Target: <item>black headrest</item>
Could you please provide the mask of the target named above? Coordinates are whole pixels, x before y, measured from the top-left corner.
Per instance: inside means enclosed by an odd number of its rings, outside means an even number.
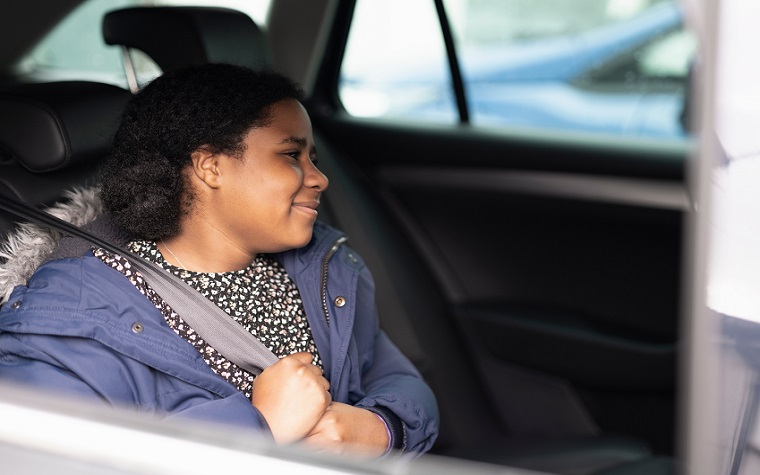
[[[219,7],[132,7],[112,11],[106,14],[103,21],[103,40],[110,45],[121,45],[141,50],[153,59],[165,73],[187,65],[221,62],[237,64],[255,68],[267,65],[269,61],[263,33],[249,16],[237,10]]]
[[[124,107],[131,95],[128,91],[113,85],[83,81],[26,84],[0,91],[0,155],[9,156],[34,173],[48,172],[87,162],[104,156],[110,147]]]

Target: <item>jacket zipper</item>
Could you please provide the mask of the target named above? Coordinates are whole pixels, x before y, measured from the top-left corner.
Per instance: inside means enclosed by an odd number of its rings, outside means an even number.
[[[330,320],[326,292],[328,272],[328,264],[330,260],[343,243],[347,241],[347,237],[345,236],[338,239],[332,246],[328,252],[324,257],[322,261],[321,271],[321,284],[320,288],[322,304],[326,322],[329,327]]]

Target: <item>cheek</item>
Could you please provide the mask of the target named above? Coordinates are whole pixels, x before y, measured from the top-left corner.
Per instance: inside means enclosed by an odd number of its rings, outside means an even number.
[[[253,212],[270,216],[281,213],[290,209],[293,199],[299,188],[293,185],[293,180],[284,180],[280,177],[271,175],[262,179],[252,180],[244,183],[241,192],[242,197],[241,202],[243,202],[248,206],[255,208]]]
[[[255,167],[241,167],[234,179],[237,198],[236,208],[250,217],[259,216],[263,219],[270,218],[275,219],[279,215],[290,212],[290,207],[295,197],[303,186],[303,175],[301,169],[286,162],[273,160],[274,161],[258,161]],[[245,207],[251,207],[252,209],[240,209]]]
[[[277,173],[269,176],[264,185],[271,196],[273,201],[278,201],[284,204],[288,204],[292,202],[303,187],[303,174],[300,168],[287,167],[285,170],[281,170]]]
[[[292,190],[300,188],[303,182],[303,172],[300,167],[288,163],[283,160],[279,162],[275,160],[259,164],[255,169],[248,168],[244,169],[239,175],[239,179],[244,186],[254,186],[285,190],[290,189]]]

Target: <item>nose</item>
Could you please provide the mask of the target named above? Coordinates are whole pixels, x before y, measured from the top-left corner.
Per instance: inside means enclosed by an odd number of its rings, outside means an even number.
[[[304,181],[304,185],[310,188],[315,188],[319,191],[322,192],[328,188],[329,180],[326,175],[319,170],[313,162],[309,161],[305,171]]]

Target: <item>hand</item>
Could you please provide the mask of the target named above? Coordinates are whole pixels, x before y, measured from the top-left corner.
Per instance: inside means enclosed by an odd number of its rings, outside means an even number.
[[[389,439],[384,422],[374,413],[364,409],[337,402],[332,402],[314,427],[304,440],[305,446],[321,451],[337,454],[352,454],[364,457],[378,457],[384,454],[389,444]]]
[[[329,391],[329,382],[323,377],[320,369],[312,363],[312,354],[300,352],[285,357],[267,368],[255,378],[251,402],[262,414],[266,420],[277,443],[288,443],[304,438],[317,423],[331,402]]]

